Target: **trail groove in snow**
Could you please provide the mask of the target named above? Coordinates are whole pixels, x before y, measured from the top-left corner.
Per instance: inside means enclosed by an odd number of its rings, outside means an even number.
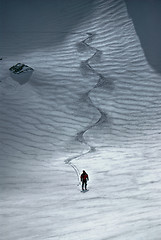
[[[80,67],[82,70],[89,71],[95,74],[95,75],[98,79],[97,83],[88,91],[83,95],[84,100],[91,106],[97,110],[95,111],[98,111],[100,115],[99,119],[94,123],[88,126],[83,130],[77,133],[75,137],[75,140],[84,145],[88,146],[89,150],[74,157],[66,159],[65,163],[70,165],[74,169],[76,173],[78,178],[79,183],[79,179],[80,173],[77,167],[72,162],[72,160],[78,159],[78,158],[90,153],[96,151],[96,148],[87,142],[85,138],[85,133],[94,127],[100,125],[100,126],[104,123],[108,123],[109,119],[106,113],[101,110],[101,108],[95,106],[95,105],[90,97],[90,93],[96,88],[97,88],[109,85],[108,86],[111,91],[113,88],[113,83],[108,81],[105,77],[96,70],[94,69],[90,63],[94,58],[94,60],[101,56],[102,52],[98,49],[94,47],[90,46],[88,42],[91,42],[93,38],[95,35],[95,33],[87,33],[88,36],[82,41],[78,43],[77,48],[78,46],[78,50],[84,51],[89,50],[94,51],[94,52],[91,57],[90,57],[86,60],[81,62]]]

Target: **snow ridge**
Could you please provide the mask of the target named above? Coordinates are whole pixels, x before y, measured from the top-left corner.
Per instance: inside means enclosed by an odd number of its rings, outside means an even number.
[[[80,67],[85,70],[85,71],[94,73],[98,79],[97,83],[88,91],[83,95],[83,99],[88,103],[88,105],[93,107],[99,112],[100,116],[98,120],[94,123],[88,126],[83,130],[77,133],[75,137],[75,140],[82,144],[85,144],[90,149],[86,152],[80,154],[74,157],[66,159],[65,163],[70,165],[74,170],[76,172],[78,179],[78,183],[80,174],[79,170],[72,162],[72,160],[78,159],[78,158],[90,153],[96,151],[96,147],[93,146],[86,141],[85,137],[85,133],[89,130],[96,126],[101,125],[104,123],[109,121],[109,119],[106,113],[102,111],[100,107],[95,106],[95,105],[90,97],[90,93],[96,88],[102,87],[107,85],[107,82],[110,89],[111,91],[113,88],[113,83],[108,81],[105,77],[93,68],[90,62],[93,60],[98,60],[96,59],[101,57],[102,52],[98,49],[89,45],[88,42],[91,42],[93,38],[95,35],[95,33],[87,33],[87,37],[82,41],[78,44],[78,48],[79,48],[84,51],[89,50],[94,51],[93,55],[86,60],[85,61],[81,61]]]

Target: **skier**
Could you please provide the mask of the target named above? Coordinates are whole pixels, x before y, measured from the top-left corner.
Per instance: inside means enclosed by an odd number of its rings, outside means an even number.
[[[82,172],[80,179],[81,177],[82,187],[82,191],[84,191],[84,184],[85,186],[85,190],[87,190],[87,181],[89,180],[88,175],[85,171],[86,170],[83,170],[83,174]]]

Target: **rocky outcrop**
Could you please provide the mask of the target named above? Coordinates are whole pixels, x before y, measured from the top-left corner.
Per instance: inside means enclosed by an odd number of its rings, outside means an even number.
[[[17,64],[13,66],[8,70],[10,70],[10,74],[12,78],[20,84],[22,85],[28,82],[34,70],[34,69],[26,65],[21,63],[17,63]]]

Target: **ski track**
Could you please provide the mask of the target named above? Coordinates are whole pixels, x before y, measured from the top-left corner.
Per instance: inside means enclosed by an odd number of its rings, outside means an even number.
[[[98,77],[98,82],[87,92],[83,95],[84,98],[87,103],[98,111],[100,115],[100,118],[94,123],[90,125],[83,130],[77,133],[75,139],[77,141],[82,144],[88,145],[89,149],[86,153],[80,154],[74,157],[66,159],[65,162],[65,163],[70,165],[74,170],[75,171],[78,178],[78,184],[80,181],[79,182],[80,176],[80,172],[76,165],[75,166],[72,162],[72,160],[75,160],[92,152],[96,151],[96,148],[88,143],[85,139],[85,133],[94,127],[102,124],[108,122],[108,118],[106,113],[104,112],[99,108],[95,106],[90,97],[90,92],[91,94],[92,90],[103,86],[106,84],[106,80],[104,76],[97,71],[91,66],[90,61],[91,61],[97,57],[97,55],[101,55],[102,53],[100,50],[94,47],[91,47],[88,43],[88,41],[92,41],[92,40],[95,35],[95,33],[87,33],[88,36],[78,44],[87,47],[87,49],[94,51],[96,52],[90,57],[86,60],[81,62],[80,68],[84,67],[91,71],[91,72],[95,74],[96,77]]]

